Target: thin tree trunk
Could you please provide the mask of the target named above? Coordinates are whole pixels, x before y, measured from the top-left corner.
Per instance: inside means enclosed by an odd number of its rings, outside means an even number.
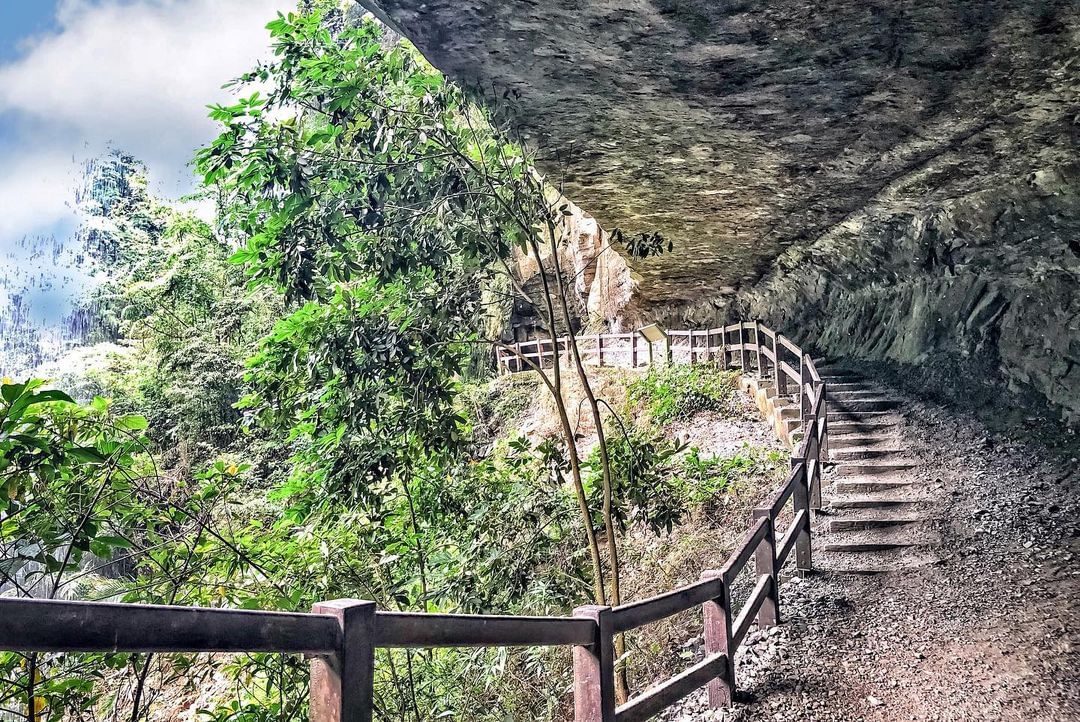
[[[603,492],[603,515],[606,537],[606,544],[611,577],[609,605],[616,606],[621,605],[620,564],[613,520],[613,482],[610,457],[599,406],[583,363],[576,338],[572,333],[567,288],[563,277],[558,255],[557,231],[553,222],[549,217],[546,222],[558,294],[569,337],[569,345],[577,374],[590,408],[596,432],[602,472]],[[629,696],[628,683],[624,665],[620,665],[616,674],[616,693],[620,703],[625,703]],[[625,636],[619,633],[615,640],[616,657],[621,658],[625,653]]]

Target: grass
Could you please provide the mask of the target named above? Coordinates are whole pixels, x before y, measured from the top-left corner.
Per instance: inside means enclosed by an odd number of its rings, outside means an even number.
[[[736,372],[724,371],[716,364],[670,365],[653,369],[646,375],[632,382],[629,387],[629,402],[646,408],[652,423],[662,426],[675,421],[685,420],[702,411],[728,411],[731,407],[738,389],[738,376]]]

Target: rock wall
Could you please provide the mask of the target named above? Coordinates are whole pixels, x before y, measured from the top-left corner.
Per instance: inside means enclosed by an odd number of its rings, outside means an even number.
[[[760,318],[805,342],[817,338],[818,351],[830,356],[889,361],[950,371],[937,379],[962,391],[990,398],[1003,380],[1013,391],[1035,391],[1056,407],[1067,421],[1080,420],[1080,164],[1035,171],[1022,180],[952,198],[898,209],[887,198],[828,232],[810,246],[784,255],[764,282],[742,294],[732,312]]]

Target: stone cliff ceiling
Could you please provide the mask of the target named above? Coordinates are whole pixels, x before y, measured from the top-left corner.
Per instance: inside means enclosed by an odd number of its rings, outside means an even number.
[[[676,253],[632,265],[641,276],[643,299],[692,304],[755,281],[787,246],[808,242],[858,209],[884,187],[972,138],[996,118],[1015,110],[1018,99],[1043,70],[1046,55],[1076,31],[1077,3],[1034,0],[773,0],[367,0],[365,4],[411,39],[434,64],[457,80],[516,98],[509,111],[515,128],[541,152],[541,165],[569,196],[608,228],[661,233],[675,242]],[[926,193],[948,183],[929,180]]]

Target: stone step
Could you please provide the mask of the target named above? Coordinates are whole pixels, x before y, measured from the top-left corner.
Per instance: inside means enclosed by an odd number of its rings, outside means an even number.
[[[932,520],[927,517],[915,514],[882,512],[873,508],[863,515],[855,515],[852,511],[842,517],[827,519],[818,526],[825,533],[834,533],[922,525],[929,524]]]
[[[861,427],[892,425],[899,424],[902,420],[899,414],[891,411],[868,411],[839,410],[830,408],[826,414],[831,428],[834,422],[839,423],[853,422],[852,428]]]
[[[834,463],[832,471],[836,476],[847,477],[851,476],[887,474],[906,471],[914,468],[918,465],[917,461],[910,459],[893,459],[889,460],[838,461]]]
[[[828,551],[847,551],[856,552],[875,551],[903,547],[931,547],[940,545],[941,541],[940,533],[919,525],[908,525],[856,530],[819,534],[815,540],[820,543],[822,549]]]
[[[902,490],[910,487],[915,483],[911,481],[887,480],[858,480],[854,481],[838,481],[833,484],[830,490],[833,495],[849,494],[860,495],[868,493],[898,490]]]
[[[902,458],[907,450],[885,444],[871,445],[851,445],[835,444],[830,440],[830,459],[835,461],[858,460],[889,460]]]
[[[823,380],[832,379],[851,381],[865,380],[864,376],[858,372],[840,367],[819,367],[818,370],[819,375]]]
[[[829,434],[829,442],[830,450],[853,449],[890,449],[895,447],[899,439],[898,435],[888,432],[883,432],[876,435],[872,435],[865,432],[857,433],[846,434]]]
[[[838,389],[831,386],[827,388],[827,399],[829,402],[838,401],[865,399],[872,399],[888,397],[888,392],[882,389],[878,388]]]
[[[861,398],[843,399],[829,398],[827,402],[829,413],[836,412],[875,412],[896,410],[902,407],[902,401],[892,398],[877,397],[875,398]]]
[[[822,571],[838,574],[856,574],[860,575],[898,572],[925,567],[940,563],[943,558],[939,550],[920,547],[901,547],[888,550],[870,551],[855,554],[839,552],[814,551],[814,567]]]
[[[801,421],[801,408],[797,405],[791,404],[793,405],[785,405],[776,407],[776,411],[780,419]]]
[[[858,495],[846,495],[842,497],[827,497],[822,511],[824,515],[833,514],[838,510],[853,510],[902,511],[906,513],[910,513],[921,505],[932,501],[929,497],[921,493],[913,493],[914,489],[900,489],[887,492],[869,493]]]
[[[876,390],[885,393],[884,387],[872,381],[839,381],[831,383],[826,381],[827,387],[827,395],[831,396],[835,393],[847,391],[853,391]]]

